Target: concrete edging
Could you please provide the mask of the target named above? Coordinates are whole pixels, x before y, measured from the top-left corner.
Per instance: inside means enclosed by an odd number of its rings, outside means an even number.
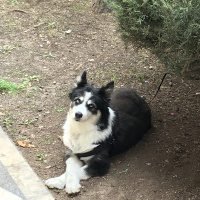
[[[17,185],[27,200],[54,200],[53,196],[51,194],[45,186],[44,184],[35,173],[20,153],[15,145],[10,139],[0,126],[0,160],[8,172],[9,174]]]

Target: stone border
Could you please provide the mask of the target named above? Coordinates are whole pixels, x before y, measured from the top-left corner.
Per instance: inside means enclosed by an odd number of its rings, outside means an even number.
[[[5,167],[8,172],[19,188],[26,198],[28,200],[54,200],[53,196],[51,194],[45,186],[44,184],[35,173],[23,157],[14,144],[0,126],[0,159],[2,163]]]

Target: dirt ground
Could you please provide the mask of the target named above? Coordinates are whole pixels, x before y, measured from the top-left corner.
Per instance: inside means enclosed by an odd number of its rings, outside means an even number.
[[[117,25],[111,13],[103,13],[99,14],[92,11],[92,2],[88,0],[83,1],[73,0],[0,0],[0,78],[19,84],[24,84],[24,89],[15,94],[4,93],[0,95],[0,124],[14,141],[29,139],[35,147],[31,148],[18,147],[30,165],[42,180],[60,175],[65,169],[64,157],[65,149],[60,138],[62,134],[62,126],[65,120],[69,104],[68,94],[74,83],[76,76],[87,70],[88,74],[88,80],[96,86],[100,86],[107,83],[111,80],[115,80],[115,88],[124,87],[132,87],[149,102],[155,93],[164,73],[164,69],[155,56],[145,49],[137,51],[130,47],[126,49],[117,32]],[[158,95],[150,104],[153,118],[153,128],[145,136],[143,140],[127,152],[112,158],[111,168],[108,174],[103,177],[92,178],[82,183],[83,189],[76,197],[68,197],[64,190],[51,189],[53,197],[58,200],[72,198],[78,200],[109,199],[118,200],[190,200],[199,199],[200,193],[200,80],[185,80],[168,74]]]

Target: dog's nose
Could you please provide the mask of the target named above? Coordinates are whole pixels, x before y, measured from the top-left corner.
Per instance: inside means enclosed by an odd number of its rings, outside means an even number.
[[[76,112],[75,115],[76,120],[78,120],[82,118],[83,114],[80,112]]]

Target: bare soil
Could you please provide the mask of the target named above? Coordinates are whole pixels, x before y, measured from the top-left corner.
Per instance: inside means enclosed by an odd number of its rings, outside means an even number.
[[[62,126],[66,118],[69,103],[68,94],[77,76],[87,69],[88,74],[88,80],[96,86],[101,86],[114,79],[116,88],[123,87],[132,87],[149,102],[155,93],[164,73],[164,69],[155,56],[150,53],[147,49],[135,50],[134,47],[125,48],[117,31],[117,25],[111,13],[103,13],[99,14],[92,11],[92,2],[88,0],[84,1],[73,0],[54,0],[48,1],[40,0],[0,0],[0,77],[6,80],[14,82],[19,85],[26,81],[25,88],[16,94],[4,93],[0,95],[0,124],[16,144],[18,140],[29,139],[36,148],[24,148],[19,146],[19,149],[30,165],[42,180],[60,175],[65,169],[65,163],[63,159],[65,154],[65,149],[59,136],[62,136]],[[199,199],[200,193],[200,80],[184,80],[174,75],[167,75],[158,95],[150,104],[153,118],[153,127],[138,144],[127,152],[112,158],[112,163],[110,171],[106,176],[93,178],[82,183],[83,189],[76,197],[68,197],[64,190],[51,190],[55,199],[60,200],[71,198],[78,200],[84,199],[91,200],[95,199],[144,200],[190,200]]]

